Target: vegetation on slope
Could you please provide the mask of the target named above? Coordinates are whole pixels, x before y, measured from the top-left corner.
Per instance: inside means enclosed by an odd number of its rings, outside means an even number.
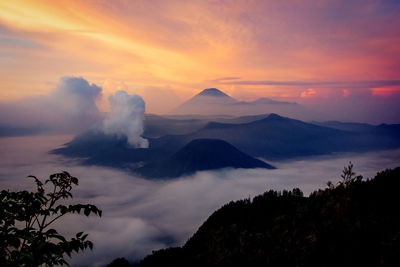
[[[343,171],[343,181],[334,187],[330,182],[327,189],[314,192],[308,197],[304,197],[302,192],[298,189],[283,192],[269,191],[254,198],[231,202],[212,214],[183,247],[165,249],[154,252],[141,261],[140,266],[400,266],[400,195],[398,191],[400,187],[400,168],[379,172],[374,179],[363,181],[361,176],[355,176],[351,165]]]

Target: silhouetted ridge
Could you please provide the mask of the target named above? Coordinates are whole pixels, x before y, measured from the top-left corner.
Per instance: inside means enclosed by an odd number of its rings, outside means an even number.
[[[262,168],[273,169],[274,167],[264,162],[254,158],[244,153],[225,141],[214,139],[196,139],[189,143],[169,158],[163,161],[149,164],[137,169],[136,172],[141,175],[148,178],[178,177],[185,174],[190,174],[202,170],[211,170],[229,167],[234,168]]]

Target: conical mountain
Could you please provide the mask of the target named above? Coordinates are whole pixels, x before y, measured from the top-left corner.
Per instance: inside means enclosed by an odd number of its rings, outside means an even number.
[[[231,168],[262,168],[273,169],[274,167],[260,160],[254,158],[242,152],[227,142],[222,140],[214,139],[196,139],[189,143],[169,158],[160,162],[150,163],[136,170],[137,173],[146,178],[172,178],[187,174],[191,174],[197,171],[218,169],[230,167]]]
[[[203,96],[220,97],[225,97],[232,98],[228,96],[228,95],[216,88],[209,88],[205,89],[197,95],[195,97],[199,96]]]
[[[170,113],[175,114],[194,114],[209,115],[226,114],[229,107],[238,102],[237,100],[229,96],[216,88],[208,88],[199,93],[176,108]]]

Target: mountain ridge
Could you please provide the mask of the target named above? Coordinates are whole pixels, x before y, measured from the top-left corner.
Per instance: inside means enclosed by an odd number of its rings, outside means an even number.
[[[93,129],[77,136],[63,147],[52,150],[50,153],[59,154],[69,157],[82,159],[82,164],[106,166],[132,171],[139,166],[164,160],[171,156],[193,140],[198,139],[219,139],[227,142],[249,156],[268,160],[284,160],[302,157],[324,155],[339,152],[361,152],[400,148],[400,125],[388,125],[368,126],[366,131],[359,132],[356,126],[355,131],[343,130],[308,123],[274,114],[245,117],[234,123],[195,121],[189,133],[179,134],[163,133],[162,129],[157,130],[160,137],[153,138],[147,137],[150,145],[148,149],[136,149],[129,146],[125,137],[106,135],[99,130]],[[166,126],[167,129],[183,126],[175,120],[172,120],[172,126]],[[160,117],[154,122],[159,124]],[[171,121],[167,120],[167,125]]]

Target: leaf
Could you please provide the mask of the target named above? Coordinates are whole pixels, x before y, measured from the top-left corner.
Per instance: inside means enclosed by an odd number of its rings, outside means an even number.
[[[90,207],[85,207],[84,212],[85,215],[88,216],[89,216],[91,211]]]
[[[75,177],[71,177],[71,182],[76,185],[78,185],[78,179]]]
[[[85,240],[87,238],[88,234],[86,234],[82,236],[81,239],[81,240]]]
[[[20,244],[20,239],[17,237],[13,237],[9,239],[8,244],[12,247],[17,248],[15,249],[19,248]]]
[[[45,234],[50,237],[55,237],[59,234],[58,233],[55,229],[50,229],[46,231]]]

